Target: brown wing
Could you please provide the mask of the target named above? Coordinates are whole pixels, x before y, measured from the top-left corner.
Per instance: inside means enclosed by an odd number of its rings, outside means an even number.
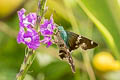
[[[66,31],[68,36],[68,40],[67,44],[69,48],[70,52],[71,51],[78,48],[79,47],[80,47],[85,50],[93,48],[99,45],[95,42],[89,39],[82,36],[80,36],[77,34],[72,32]]]
[[[70,51],[71,51],[78,48],[79,47],[74,47],[78,45],[79,44],[76,44],[77,39],[79,36],[79,35],[72,32],[66,31],[67,35],[67,45]]]

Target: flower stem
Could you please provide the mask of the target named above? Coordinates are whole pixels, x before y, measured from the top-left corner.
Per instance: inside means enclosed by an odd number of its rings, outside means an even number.
[[[23,80],[26,74],[32,63],[34,59],[35,55],[34,51],[32,49],[28,49],[28,51],[24,58],[24,60],[22,64],[19,72],[16,77],[17,79],[18,80]]]
[[[18,80],[23,80],[24,79],[27,72],[30,67],[31,66],[34,59],[35,55],[34,51],[32,49],[28,49],[28,51],[24,58],[23,64],[22,64],[19,72],[16,77],[17,79]],[[48,0],[39,0],[38,3],[37,17],[36,29],[37,29],[38,31],[41,20],[45,13],[45,9],[44,11],[46,5],[46,1]]]
[[[45,9],[47,8],[45,7],[46,5],[47,0],[39,0],[38,3],[38,8],[36,14],[37,12],[37,20],[36,29],[38,29],[40,25],[42,19],[46,11]]]

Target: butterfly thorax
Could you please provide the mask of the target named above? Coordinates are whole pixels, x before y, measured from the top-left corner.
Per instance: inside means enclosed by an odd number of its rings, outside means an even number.
[[[69,47],[67,43],[68,38],[67,40],[68,37],[66,32],[62,26],[59,26],[58,29],[60,33],[61,38],[62,38],[67,46],[68,47]]]

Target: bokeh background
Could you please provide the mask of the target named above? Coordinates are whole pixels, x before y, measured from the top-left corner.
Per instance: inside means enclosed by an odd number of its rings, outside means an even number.
[[[73,74],[69,65],[64,59],[64,61],[59,59],[58,52],[58,48],[54,45],[48,48],[45,47],[45,45],[41,45],[37,50],[36,53],[36,57],[34,61],[25,78],[25,80],[120,80],[120,0],[47,0],[48,11],[47,12],[45,16],[45,17],[49,19],[49,18],[52,13],[54,16],[54,22],[60,25],[64,26],[65,29],[76,33],[84,36],[97,42],[100,45],[96,48],[91,50],[88,50],[83,52],[82,53],[80,49],[74,51],[72,54],[75,63],[76,69],[76,73]],[[17,11],[21,9],[21,8],[25,8],[27,10],[26,14],[30,12],[36,12],[37,8],[37,4],[38,0],[0,0],[0,80],[15,80],[16,76],[16,75],[19,71],[19,70],[24,58],[26,45],[22,44],[18,44],[16,41],[16,37],[19,30],[19,22],[17,14]]]

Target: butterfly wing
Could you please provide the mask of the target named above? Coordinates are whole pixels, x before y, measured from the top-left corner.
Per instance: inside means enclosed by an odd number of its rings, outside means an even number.
[[[66,31],[67,35],[67,46],[69,46],[69,50],[71,51],[78,48],[79,47],[80,47],[85,50],[93,48],[99,45],[95,42],[89,39],[82,36],[80,36],[77,34],[72,32]]]
[[[78,37],[79,37],[79,35],[72,32],[66,31],[67,35],[67,43],[66,43],[70,51],[71,51],[78,48],[79,47],[74,47],[78,45],[80,45],[75,43],[76,42]]]

